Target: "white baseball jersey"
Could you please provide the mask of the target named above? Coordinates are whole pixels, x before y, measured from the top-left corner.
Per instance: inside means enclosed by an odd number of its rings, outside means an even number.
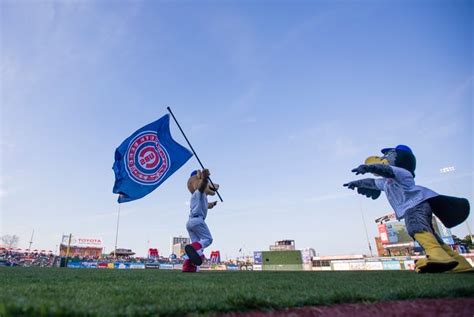
[[[206,193],[202,193],[198,190],[196,190],[192,195],[190,203],[190,213],[189,217],[192,218],[201,217],[203,220],[206,219],[208,210],[208,201]]]
[[[384,191],[390,204],[395,211],[397,219],[402,219],[406,211],[411,208],[432,197],[439,196],[436,192],[424,187],[416,185],[413,176],[409,171],[399,167],[391,166],[392,169],[395,176],[394,178],[383,178],[375,179],[375,184],[379,190]]]

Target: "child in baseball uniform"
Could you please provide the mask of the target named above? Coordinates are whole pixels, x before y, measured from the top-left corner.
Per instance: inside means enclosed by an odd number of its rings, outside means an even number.
[[[191,240],[191,244],[185,246],[185,250],[187,258],[184,260],[182,271],[185,272],[196,272],[198,266],[200,266],[205,258],[203,250],[213,243],[213,239],[209,229],[205,221],[207,217],[208,210],[213,208],[217,203],[217,201],[212,202],[208,202],[208,195],[214,195],[219,188],[218,184],[211,185],[209,182],[210,173],[208,169],[203,169],[202,171],[198,170],[193,171],[190,176],[187,183],[188,189],[192,195],[190,202],[190,211],[188,220],[186,224],[186,228]]]

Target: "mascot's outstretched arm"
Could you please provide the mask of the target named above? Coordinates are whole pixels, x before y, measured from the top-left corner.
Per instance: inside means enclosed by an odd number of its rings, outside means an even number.
[[[381,164],[373,164],[369,165],[363,164],[358,167],[352,170],[356,175],[368,173],[379,175],[386,178],[393,178],[396,176],[395,175],[392,169],[389,165]]]
[[[208,169],[203,169],[203,170],[200,177],[200,182],[198,186],[198,190],[202,193],[204,193],[207,187],[208,183],[208,178],[210,175],[210,173]]]
[[[360,194],[364,195],[369,198],[376,199],[380,196],[381,192],[377,187],[375,183],[375,180],[370,178],[366,178],[368,179],[363,179],[350,182],[343,185],[344,186],[350,188],[348,189],[353,189],[357,188],[357,192]]]

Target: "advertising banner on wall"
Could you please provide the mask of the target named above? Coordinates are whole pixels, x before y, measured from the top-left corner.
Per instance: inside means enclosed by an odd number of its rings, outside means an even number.
[[[69,263],[68,261],[67,267],[72,268],[98,268],[98,262],[82,261],[70,261]]]
[[[76,247],[87,248],[103,248],[103,242],[102,238],[94,237],[80,237],[72,236],[71,239],[70,246]],[[61,245],[67,246],[69,243],[69,235],[62,235]]]
[[[380,242],[384,245],[397,245],[402,246],[412,244],[413,241],[409,235],[406,229],[404,220],[398,221],[395,217],[395,213],[390,213],[376,219],[377,226],[379,234]]]
[[[379,261],[370,261],[366,262],[366,270],[383,270],[383,264]]]
[[[406,229],[404,220],[398,221],[395,216],[395,213],[389,213],[385,215],[374,220],[377,224],[379,235],[380,241],[384,248],[401,247],[408,247],[413,245],[413,239],[409,235]]]
[[[415,270],[415,261],[413,260],[404,260],[403,265],[406,271],[407,270]]]
[[[401,268],[401,266],[400,261],[393,260],[391,261],[382,261],[383,269],[386,270],[400,270]]]
[[[365,260],[356,260],[352,261],[349,261],[349,266],[350,270],[364,270],[366,269],[366,265]]]
[[[220,264],[216,265],[212,265],[211,268],[213,270],[223,271],[226,270],[226,265],[224,264]]]
[[[255,251],[254,254],[254,264],[262,264],[262,252],[260,251]]]
[[[253,270],[256,271],[262,271],[262,265],[260,264],[254,264],[253,266]]]
[[[337,271],[340,270],[351,270],[349,262],[345,261],[332,261],[331,263],[332,269]]]
[[[239,266],[237,265],[231,264],[227,264],[226,266],[226,270],[237,271],[239,270]]]
[[[378,229],[380,240],[382,244],[388,244],[389,242],[389,240],[386,225],[384,224],[378,224]]]
[[[412,242],[413,241],[411,237],[409,235],[407,231],[405,226],[405,222],[402,220],[400,221],[394,221],[388,222],[385,224],[387,231],[389,242],[391,244],[408,244]]]
[[[161,269],[172,269],[174,268],[173,264],[163,263],[161,263],[159,267]]]

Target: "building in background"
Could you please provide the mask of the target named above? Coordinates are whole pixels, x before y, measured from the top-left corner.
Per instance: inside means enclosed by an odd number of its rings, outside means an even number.
[[[269,250],[272,251],[294,251],[295,249],[295,241],[293,240],[279,240],[281,241],[276,241],[274,245],[270,245]]]
[[[184,248],[186,245],[191,243],[190,238],[179,236],[177,237],[173,237],[171,238],[170,249],[170,254],[173,254],[177,256],[175,257],[181,258],[184,254],[185,253]]]
[[[135,252],[134,252],[130,249],[121,248],[117,248],[117,249],[109,253],[110,256],[121,257],[131,257],[135,255]]]
[[[299,250],[295,250],[295,240],[281,240],[275,242],[275,244],[269,246],[270,251],[258,251],[254,252],[253,260],[254,264],[254,270],[272,270],[295,271],[299,271],[303,269],[303,261],[302,252]],[[311,252],[308,248],[306,256],[311,257]]]
[[[71,235],[63,235],[60,245],[60,256],[65,256],[67,255],[71,257],[79,256],[80,257],[101,257],[103,250],[103,242],[102,238],[94,237],[78,237]],[[69,253],[67,252],[69,248]]]
[[[291,271],[298,271],[303,270],[303,263],[302,258],[301,251],[297,250],[287,250],[283,251],[264,251],[261,253],[262,261],[262,270]]]

